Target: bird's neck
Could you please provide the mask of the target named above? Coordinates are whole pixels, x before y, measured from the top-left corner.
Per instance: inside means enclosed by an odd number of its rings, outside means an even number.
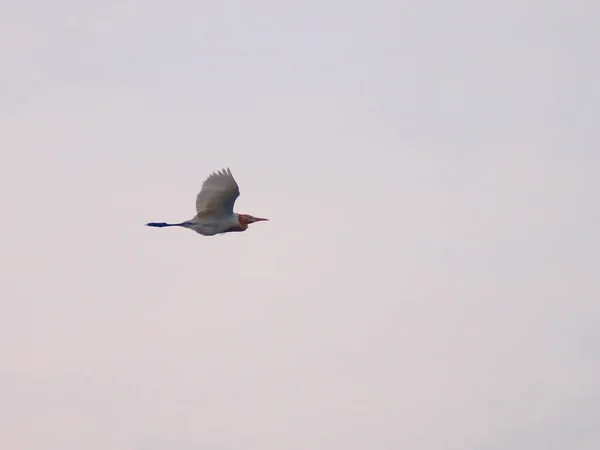
[[[248,228],[250,221],[247,215],[243,214],[237,214],[238,223],[242,230],[246,230]]]
[[[243,215],[237,214],[236,213],[237,219],[237,223],[232,224],[225,232],[242,232],[248,229],[248,221],[244,220],[244,219]]]

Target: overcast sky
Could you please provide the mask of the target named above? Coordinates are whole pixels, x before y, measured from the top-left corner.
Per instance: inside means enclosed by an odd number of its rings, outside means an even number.
[[[583,0],[340,1],[119,1],[33,0],[0,3],[0,201],[3,206],[0,279],[0,448],[18,450],[593,450],[600,448],[600,206],[600,88],[599,27],[600,4]],[[245,232],[207,238],[188,230],[145,228],[145,222],[191,219],[201,182],[213,171],[229,166],[241,187],[236,211],[271,218]]]

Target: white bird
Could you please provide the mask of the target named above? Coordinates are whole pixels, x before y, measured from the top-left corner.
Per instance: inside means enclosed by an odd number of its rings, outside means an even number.
[[[233,211],[234,204],[240,193],[238,185],[229,168],[217,172],[213,172],[204,182],[196,200],[196,208],[197,214],[190,220],[179,223],[150,222],[145,225],[152,227],[167,227],[176,226],[188,228],[204,236],[210,236],[230,232],[241,232],[246,230],[251,223],[262,221],[268,221],[269,219],[256,217],[246,214],[238,214]]]

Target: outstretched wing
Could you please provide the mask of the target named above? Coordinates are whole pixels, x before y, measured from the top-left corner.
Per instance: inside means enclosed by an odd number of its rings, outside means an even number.
[[[234,203],[240,194],[239,188],[229,168],[227,168],[211,174],[203,183],[201,191],[197,195],[196,203],[197,217],[212,215],[228,215],[233,214]]]

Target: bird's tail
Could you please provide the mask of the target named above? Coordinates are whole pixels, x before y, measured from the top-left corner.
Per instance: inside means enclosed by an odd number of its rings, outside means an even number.
[[[165,227],[178,226],[182,226],[182,223],[173,224],[169,223],[161,222],[162,223],[153,222],[149,222],[151,223],[147,223],[146,226],[153,227]]]

